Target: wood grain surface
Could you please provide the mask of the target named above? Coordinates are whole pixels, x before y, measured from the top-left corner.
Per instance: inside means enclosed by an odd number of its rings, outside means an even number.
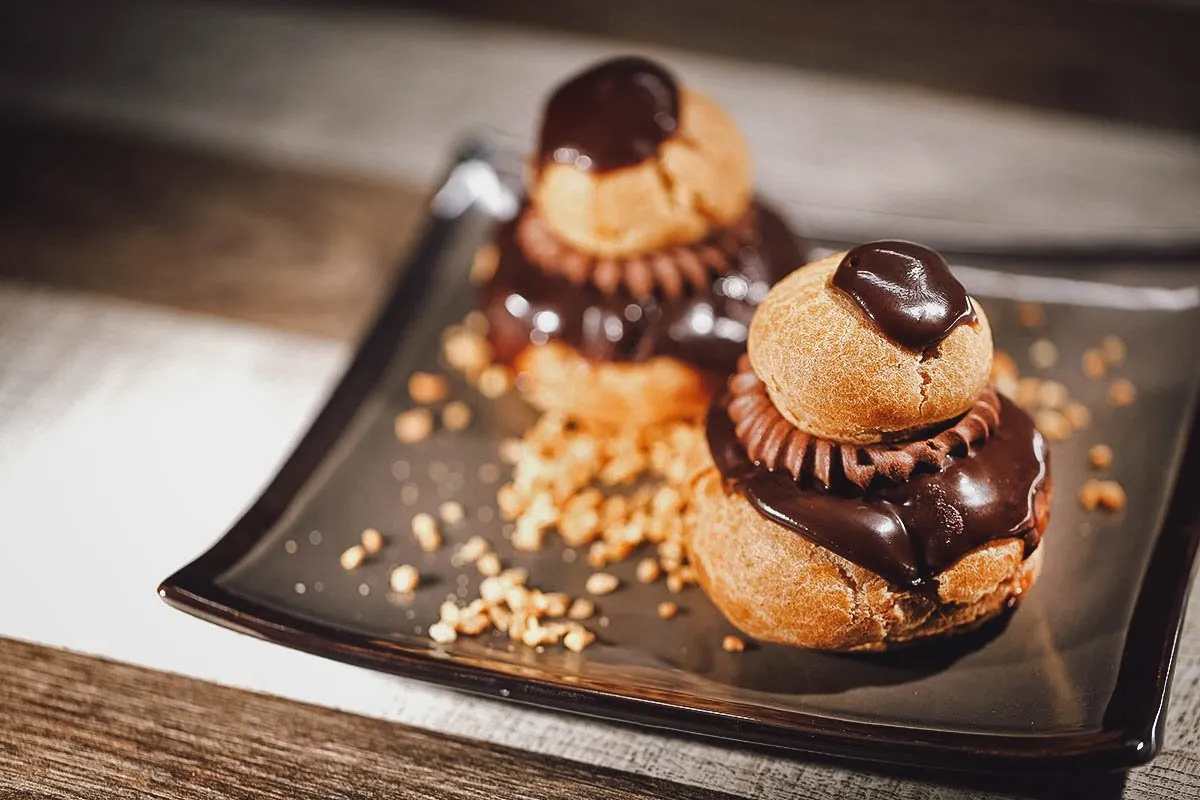
[[[0,275],[6,277],[107,294],[341,339],[353,338],[381,303],[395,264],[424,214],[424,193],[409,186],[273,167],[136,138],[9,119],[0,126]]]
[[[139,798],[267,797],[292,799],[341,797],[468,798],[718,798],[730,795],[446,736],[22,642],[0,639],[0,721],[0,796]]]
[[[1200,51],[1194,44],[1200,25],[1200,5],[1149,0],[1116,3],[1103,0],[1013,0],[997,7],[946,0],[845,0],[835,3],[789,0],[697,0],[646,3],[635,0],[614,0],[604,3],[548,3],[537,0],[409,0],[403,4],[480,19],[657,44],[737,58],[924,87],[1011,102],[1196,131],[1200,129],[1200,105],[1191,100],[1195,80],[1200,76]]]

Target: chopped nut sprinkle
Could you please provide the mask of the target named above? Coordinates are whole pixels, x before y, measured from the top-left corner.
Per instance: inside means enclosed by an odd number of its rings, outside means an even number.
[[[1039,327],[1045,323],[1045,309],[1041,304],[1029,302],[1022,302],[1017,305],[1018,322],[1024,327],[1029,328]]]
[[[733,653],[738,652],[742,652],[747,648],[744,640],[737,636],[731,635],[726,635],[722,641],[722,648],[727,652]]]
[[[469,406],[461,401],[452,401],[443,408],[441,417],[443,426],[448,430],[459,431],[466,429],[472,421],[472,412]]]
[[[1114,480],[1101,481],[1099,499],[1099,503],[1102,508],[1112,511],[1120,511],[1126,506],[1127,498],[1125,491],[1121,485]]]
[[[1111,403],[1116,406],[1127,406],[1134,403],[1136,395],[1136,388],[1132,382],[1123,378],[1112,381],[1109,387],[1108,396]]]
[[[478,376],[491,362],[492,354],[490,345],[483,336],[463,327],[453,327],[447,331],[443,344],[443,355],[447,363],[454,369],[464,374],[470,379]]]
[[[1127,499],[1123,487],[1115,481],[1107,480],[1090,479],[1083,484],[1080,490],[1079,499],[1081,506],[1086,510],[1093,510],[1099,508],[1110,511],[1119,511],[1123,509]]]
[[[489,577],[494,577],[499,575],[502,568],[499,556],[493,552],[487,552],[480,556],[475,562],[478,572],[482,575]]]
[[[583,650],[595,641],[595,635],[581,627],[575,627],[568,631],[563,639],[563,643],[566,648],[577,653]]]
[[[482,370],[478,382],[478,388],[481,394],[490,399],[499,398],[511,389],[511,378],[507,369],[500,365],[494,364]]]
[[[1037,411],[1034,415],[1034,421],[1036,426],[1049,441],[1065,441],[1072,432],[1072,426],[1064,414],[1054,409],[1044,408]]]
[[[1053,367],[1057,363],[1058,355],[1058,350],[1055,344],[1047,339],[1037,339],[1031,346],[1029,352],[1029,357],[1032,364],[1036,367],[1046,369]]]
[[[465,518],[465,512],[462,505],[455,501],[446,501],[439,505],[439,515],[444,522],[451,525],[456,525],[462,522]]]
[[[591,600],[581,597],[576,599],[570,604],[566,615],[569,619],[578,621],[587,619],[593,616],[595,612],[595,605]]]
[[[350,571],[357,569],[365,560],[366,552],[362,545],[353,545],[344,551],[340,557],[340,563],[343,569]]]
[[[414,443],[424,440],[433,432],[433,417],[429,410],[424,408],[416,408],[401,413],[395,418],[394,429],[396,437],[402,442],[408,444]]]
[[[420,580],[420,576],[418,570],[414,567],[407,564],[403,564],[392,570],[389,576],[389,585],[394,592],[401,594],[408,594],[414,591],[418,587]]]
[[[1040,383],[1037,389],[1037,402],[1044,407],[1056,409],[1061,409],[1068,401],[1069,397],[1067,388],[1061,383],[1051,380],[1045,380]]]
[[[1085,376],[1090,379],[1095,380],[1100,380],[1106,375],[1108,366],[1103,353],[1099,348],[1089,348],[1084,351],[1082,358],[1082,369]]]
[[[422,512],[414,515],[411,525],[413,533],[421,550],[425,552],[433,552],[439,549],[442,543],[442,538],[437,526],[437,522],[430,514]]]
[[[376,528],[365,528],[360,535],[360,540],[366,555],[376,555],[382,550],[384,543],[382,534]]]
[[[451,626],[443,622],[437,622],[430,626],[428,633],[430,638],[439,643],[444,644],[450,643],[455,641],[457,637],[456,630]]]
[[[487,244],[477,250],[473,259],[469,277],[470,282],[476,286],[480,286],[488,282],[494,274],[499,262],[499,249],[493,244]]]
[[[620,584],[620,579],[610,573],[596,572],[589,576],[585,584],[585,591],[592,595],[599,596],[608,595],[617,589]]]
[[[645,558],[638,562],[636,569],[636,577],[639,582],[648,584],[653,582],[659,578],[661,574],[661,568],[658,561],[653,558]]]
[[[678,606],[676,603],[668,601],[662,601],[657,606],[657,613],[660,618],[665,620],[674,618],[678,612]]]
[[[1070,423],[1077,431],[1086,428],[1090,424],[1091,418],[1091,413],[1089,409],[1081,403],[1072,401],[1068,403],[1063,407],[1062,411],[1064,415]]]
[[[490,543],[482,536],[476,535],[471,538],[461,546],[460,546],[455,554],[456,559],[462,563],[474,563],[486,553],[490,552],[491,548]]]
[[[448,394],[448,382],[444,377],[432,373],[419,371],[413,373],[408,380],[408,389],[410,397],[418,404],[426,405],[441,402]]]
[[[1113,450],[1108,446],[1101,443],[1090,448],[1088,452],[1090,466],[1096,469],[1107,469],[1111,466],[1114,456]]]
[[[1113,335],[1108,335],[1101,342],[1100,349],[1103,355],[1105,362],[1109,365],[1118,365],[1123,363],[1126,357],[1126,344],[1120,337]]]

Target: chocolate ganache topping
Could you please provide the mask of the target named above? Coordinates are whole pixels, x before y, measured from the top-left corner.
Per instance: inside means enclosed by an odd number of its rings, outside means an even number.
[[[762,380],[754,373],[747,356],[743,356],[738,365],[738,373],[729,380],[728,415],[734,424],[737,437],[754,463],[768,470],[785,470],[801,485],[816,483],[823,489],[845,488],[844,481],[863,491],[884,480],[899,483],[909,479],[916,470],[938,470],[949,455],[967,456],[971,448],[987,440],[999,423],[1000,402],[995,390],[985,389],[969,410],[954,421],[940,425],[925,437],[911,437],[907,441],[861,445],[840,443],[812,435],[795,427],[773,406]]]
[[[833,275],[832,286],[852,299],[883,334],[901,346],[922,352],[934,347],[951,333],[959,324],[976,322],[976,316],[963,286],[955,279],[943,257],[929,248],[906,241],[878,241],[860,245],[848,251]]]
[[[555,163],[568,164],[585,171],[604,172],[635,165],[655,155],[661,144],[675,132],[679,121],[679,88],[673,76],[660,65],[639,57],[625,57],[605,61],[573,78],[556,89],[546,105],[540,133],[538,160],[540,166]]]
[[[598,361],[640,361],[659,356],[672,356],[722,379],[733,371],[745,347],[747,330],[756,305],[774,283],[804,261],[805,253],[783,219],[760,204],[752,208],[753,227],[737,230],[738,246],[724,249],[719,257],[702,248],[692,251],[704,255],[704,279],[687,276],[676,293],[660,280],[650,292],[635,291],[628,274],[611,285],[595,279],[582,284],[562,271],[541,269],[526,251],[517,230],[530,213],[528,207],[498,231],[495,241],[498,252],[496,271],[480,292],[480,304],[489,322],[489,335],[497,360],[511,365],[527,346],[557,341],[570,345],[586,358]],[[724,232],[703,244],[704,248],[718,244]]]
[[[998,398],[998,420],[989,439],[978,446],[951,447],[938,466],[928,471],[916,468],[906,481],[872,481],[865,490],[847,491],[846,477],[835,465],[829,469],[827,489],[817,482],[801,486],[787,469],[771,469],[751,457],[739,438],[730,412],[730,396],[728,392],[711,407],[707,422],[708,443],[718,470],[731,488],[742,493],[761,515],[874,572],[900,587],[921,587],[973,549],[994,540],[1015,537],[1023,539],[1027,555],[1041,542],[1038,521],[1045,513],[1048,455],[1045,443],[1029,417],[1006,398]]]

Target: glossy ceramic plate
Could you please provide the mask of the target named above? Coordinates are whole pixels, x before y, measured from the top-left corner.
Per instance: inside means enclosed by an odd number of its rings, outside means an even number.
[[[1057,343],[1057,366],[1036,373],[1057,379],[1094,411],[1090,427],[1052,448],[1055,495],[1043,576],[1016,612],[968,636],[876,656],[824,654],[766,644],[732,655],[720,643],[732,629],[696,587],[671,597],[661,584],[644,586],[631,579],[632,560],[615,568],[625,587],[597,602],[609,625],[596,629],[602,639],[582,653],[514,646],[497,633],[439,646],[423,635],[448,594],[473,599],[478,579],[449,564],[453,545],[479,532],[490,537],[506,564],[528,567],[532,585],[581,595],[590,568],[553,537],[539,554],[513,552],[495,509],[495,489],[506,477],[497,444],[527,427],[535,416],[516,395],[487,401],[459,382],[451,394],[472,406],[476,421],[466,432],[441,432],[408,446],[393,436],[393,417],[409,405],[405,380],[414,369],[437,369],[440,332],[471,309],[470,258],[497,221],[515,210],[512,172],[477,148],[464,153],[431,203],[428,228],[350,368],[305,437],[262,497],[212,549],[164,581],[159,592],[168,602],[197,616],[277,643],[363,666],[525,703],[746,743],[890,762],[970,769],[1129,765],[1150,759],[1161,742],[1165,698],[1200,528],[1200,444],[1192,429],[1200,371],[1200,298],[1195,267],[1168,261],[1105,263],[1098,254],[1050,259],[953,259],[956,271],[989,312],[998,344],[1031,371],[1026,352],[1038,336]],[[1129,358],[1115,373],[1132,381],[1139,395],[1129,408],[1107,404],[1105,383],[1087,380],[1079,367],[1083,350],[1111,333],[1127,341]],[[1128,490],[1128,504],[1121,513],[1084,512],[1075,496],[1088,475],[1087,448],[1106,443],[1117,453],[1110,474]],[[410,533],[411,517],[453,498],[468,512],[438,553],[422,554]],[[369,526],[382,530],[388,543],[382,556],[348,573],[337,558]],[[388,592],[388,571],[398,563],[413,563],[424,575],[421,587],[409,601]],[[1016,300],[1044,302],[1048,318],[1038,331],[1017,324]],[[675,620],[659,620],[654,606],[669,596],[683,609]]]

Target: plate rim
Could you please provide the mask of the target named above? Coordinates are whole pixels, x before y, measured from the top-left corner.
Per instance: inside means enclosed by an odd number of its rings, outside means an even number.
[[[963,771],[1000,771],[1016,766],[1039,771],[1082,768],[1115,769],[1148,763],[1161,748],[1170,689],[1196,554],[1200,546],[1200,493],[1185,491],[1185,486],[1200,485],[1200,425],[1194,401],[1188,435],[1172,479],[1175,483],[1167,512],[1142,578],[1112,694],[1099,731],[1056,734],[967,733],[863,721],[850,721],[799,711],[779,712],[787,722],[698,706],[689,691],[656,690],[657,700],[622,692],[613,684],[586,685],[553,676],[522,676],[423,648],[341,629],[234,595],[218,585],[217,578],[266,537],[356,415],[362,398],[382,376],[434,277],[434,270],[421,269],[445,247],[456,223],[479,206],[475,200],[453,213],[435,213],[431,203],[422,233],[407,257],[374,321],[320,412],[261,494],[228,531],[205,552],[169,576],[158,587],[158,595],[171,606],[215,624],[308,653],[480,695],[786,752]],[[461,146],[438,187],[446,186],[455,168],[470,160],[491,163],[487,145],[469,141]]]

